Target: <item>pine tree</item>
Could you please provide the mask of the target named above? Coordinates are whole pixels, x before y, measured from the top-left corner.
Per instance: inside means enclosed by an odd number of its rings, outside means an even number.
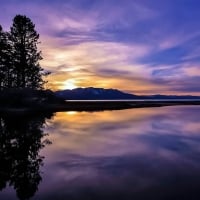
[[[10,69],[9,67],[11,66],[10,51],[11,50],[9,45],[8,42],[8,33],[5,33],[0,25],[0,90],[7,87],[8,85],[8,77]]]
[[[5,78],[5,74],[4,69],[5,71],[4,64],[4,48],[5,44],[3,43],[5,43],[4,39],[4,35],[1,25],[0,27],[0,90],[2,89],[4,82]]]
[[[1,90],[5,88],[10,88],[12,87],[13,75],[13,66],[12,51],[12,47],[9,39],[10,35],[8,32],[4,32],[1,26],[0,27],[0,90]]]
[[[42,59],[40,50],[38,52],[37,46],[39,43],[39,34],[35,31],[35,26],[30,19],[25,16],[21,15],[16,15],[14,19],[13,20],[13,24],[11,28],[10,39],[12,43],[13,51],[12,49],[13,56],[12,54],[13,60],[13,69],[14,81],[13,86],[16,88],[26,88],[39,89],[43,88],[44,82],[42,79],[42,76],[45,75],[44,71],[41,67],[39,63],[40,60]]]

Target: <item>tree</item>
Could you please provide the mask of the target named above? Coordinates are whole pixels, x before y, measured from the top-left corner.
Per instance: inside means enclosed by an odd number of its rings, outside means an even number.
[[[46,136],[43,129],[46,119],[50,119],[52,116],[52,114],[45,115],[37,116],[37,118],[31,117],[19,117],[15,118],[3,116],[0,115],[0,174],[0,192],[8,186],[8,185],[13,187],[16,191],[17,197],[22,200],[26,199],[30,199],[35,193],[38,189],[38,186],[42,179],[40,167],[43,165],[43,161],[44,157],[40,155],[39,151],[47,145],[51,143]]]
[[[13,24],[11,28],[10,38],[11,44],[12,42],[13,71],[14,81],[13,86],[16,88],[23,88],[42,89],[45,82],[43,81],[42,76],[46,74],[38,62],[42,59],[40,50],[38,52],[37,46],[39,43],[39,34],[35,31],[35,26],[30,19],[25,16],[21,15],[16,15],[14,19],[13,20]]]
[[[1,25],[0,28],[0,90],[3,86],[3,85],[5,77],[5,73],[4,70],[5,72],[4,57],[4,51],[5,47],[4,49],[5,45],[4,35]]]
[[[4,89],[3,88],[9,87],[11,86],[11,82],[12,76],[11,78],[12,72],[12,61],[11,57],[12,48],[8,38],[9,38],[9,33],[4,32],[1,26],[0,27],[0,90]]]

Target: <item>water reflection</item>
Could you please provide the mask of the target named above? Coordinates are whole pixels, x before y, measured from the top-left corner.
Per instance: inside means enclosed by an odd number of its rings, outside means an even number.
[[[16,192],[16,196],[20,199],[28,199],[33,196],[38,189],[38,185],[42,179],[40,170],[40,166],[44,163],[43,162],[44,157],[40,156],[39,152],[45,145],[50,143],[50,141],[46,139],[42,140],[45,135],[43,132],[43,126],[46,117],[51,117],[49,116],[40,116],[36,118],[32,118],[26,117],[27,118],[17,117],[5,117],[0,116],[0,190],[4,189],[8,186],[13,187]],[[8,196],[2,196],[1,199],[8,199]]]
[[[48,165],[46,169],[48,173],[47,181],[50,177],[51,182],[46,185],[42,185],[41,199],[102,199],[107,200],[118,199],[122,200],[137,199],[200,199],[200,140],[200,115],[199,117],[200,107],[189,106],[185,107],[180,106],[178,107],[152,108],[124,110],[120,111],[88,113],[74,113],[69,117],[68,113],[57,113],[53,120],[51,125],[47,131],[51,132],[50,139],[54,142],[45,153],[52,157],[47,159]],[[43,192],[47,190],[50,194],[47,195]]]
[[[39,168],[43,159],[39,156],[38,151],[41,147],[42,134],[40,134],[43,125],[39,123],[34,130],[38,130],[38,136],[32,133],[33,128],[28,131],[34,138],[29,140],[25,137],[26,142],[18,142],[15,146],[15,152],[19,151],[20,145],[24,145],[23,149],[28,149],[25,144],[32,147],[32,143],[39,144],[32,148],[33,152],[29,156],[22,154],[27,160],[25,169],[28,180],[26,178],[22,181],[29,182],[26,187],[31,188],[36,191],[39,183],[39,190],[32,199],[39,200],[64,199],[83,200],[81,199],[104,200],[143,200],[188,199],[192,200],[196,199],[200,199],[200,163],[200,106],[179,106],[173,107],[134,109],[115,111],[109,111],[89,113],[83,112],[69,112],[56,113],[54,117],[46,121],[45,132],[49,133],[48,139],[54,143],[41,150],[41,154],[45,156],[45,164],[43,167],[42,182]],[[21,159],[15,156],[15,154],[7,150],[1,152],[7,152],[2,163],[13,162],[12,166],[16,163],[20,163]],[[13,134],[21,138],[23,134],[19,134],[20,130],[17,125],[18,121],[11,126]],[[15,199],[13,198],[7,198],[12,192],[7,188],[3,194],[0,193],[0,199]],[[29,167],[33,171],[33,175],[29,176]],[[18,179],[22,177],[20,170],[15,167],[19,172]],[[10,158],[11,156],[20,161],[15,162]],[[35,193],[31,192],[25,197],[27,198]],[[36,171],[28,166],[36,166]],[[8,170],[10,174],[15,174],[12,170]],[[9,141],[13,141],[11,135]],[[6,140],[0,145],[6,144]],[[30,120],[26,119],[29,125]],[[37,123],[37,118],[33,120]],[[15,186],[13,180],[11,183]],[[13,131],[17,130],[18,134]],[[39,158],[40,162],[36,162]]]

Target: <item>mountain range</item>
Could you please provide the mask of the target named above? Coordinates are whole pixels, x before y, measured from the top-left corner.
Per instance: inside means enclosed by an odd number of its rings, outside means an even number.
[[[78,88],[70,90],[63,90],[57,91],[55,92],[56,96],[66,100],[124,100],[151,99],[200,99],[200,97],[198,96],[193,96],[187,95],[187,96],[167,95],[159,95],[161,94],[153,95],[136,95],[123,92],[116,89],[111,89],[97,88],[89,87],[87,88]]]

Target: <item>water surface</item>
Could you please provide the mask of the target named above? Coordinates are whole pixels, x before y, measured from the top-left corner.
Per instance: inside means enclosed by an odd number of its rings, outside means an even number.
[[[63,112],[57,113],[50,119],[29,119],[18,121],[13,124],[13,120],[4,119],[4,129],[8,132],[14,133],[18,139],[6,138],[6,141],[11,141],[6,150],[2,144],[0,151],[2,163],[8,162],[7,167],[12,165],[8,174],[6,169],[0,169],[0,180],[7,175],[4,184],[0,182],[1,190],[0,195],[0,199],[24,199],[28,198],[40,200],[47,199],[88,199],[115,200],[150,199],[200,199],[200,106],[176,106],[172,107],[130,109],[117,111],[91,112]],[[20,139],[20,133],[27,136]],[[15,153],[10,153],[14,146]],[[9,157],[14,157],[11,162]],[[20,172],[24,169],[26,173]],[[49,133],[45,137],[44,133]],[[5,140],[5,136],[0,138]],[[22,148],[20,152],[20,144]],[[23,185],[26,190],[24,192]]]

